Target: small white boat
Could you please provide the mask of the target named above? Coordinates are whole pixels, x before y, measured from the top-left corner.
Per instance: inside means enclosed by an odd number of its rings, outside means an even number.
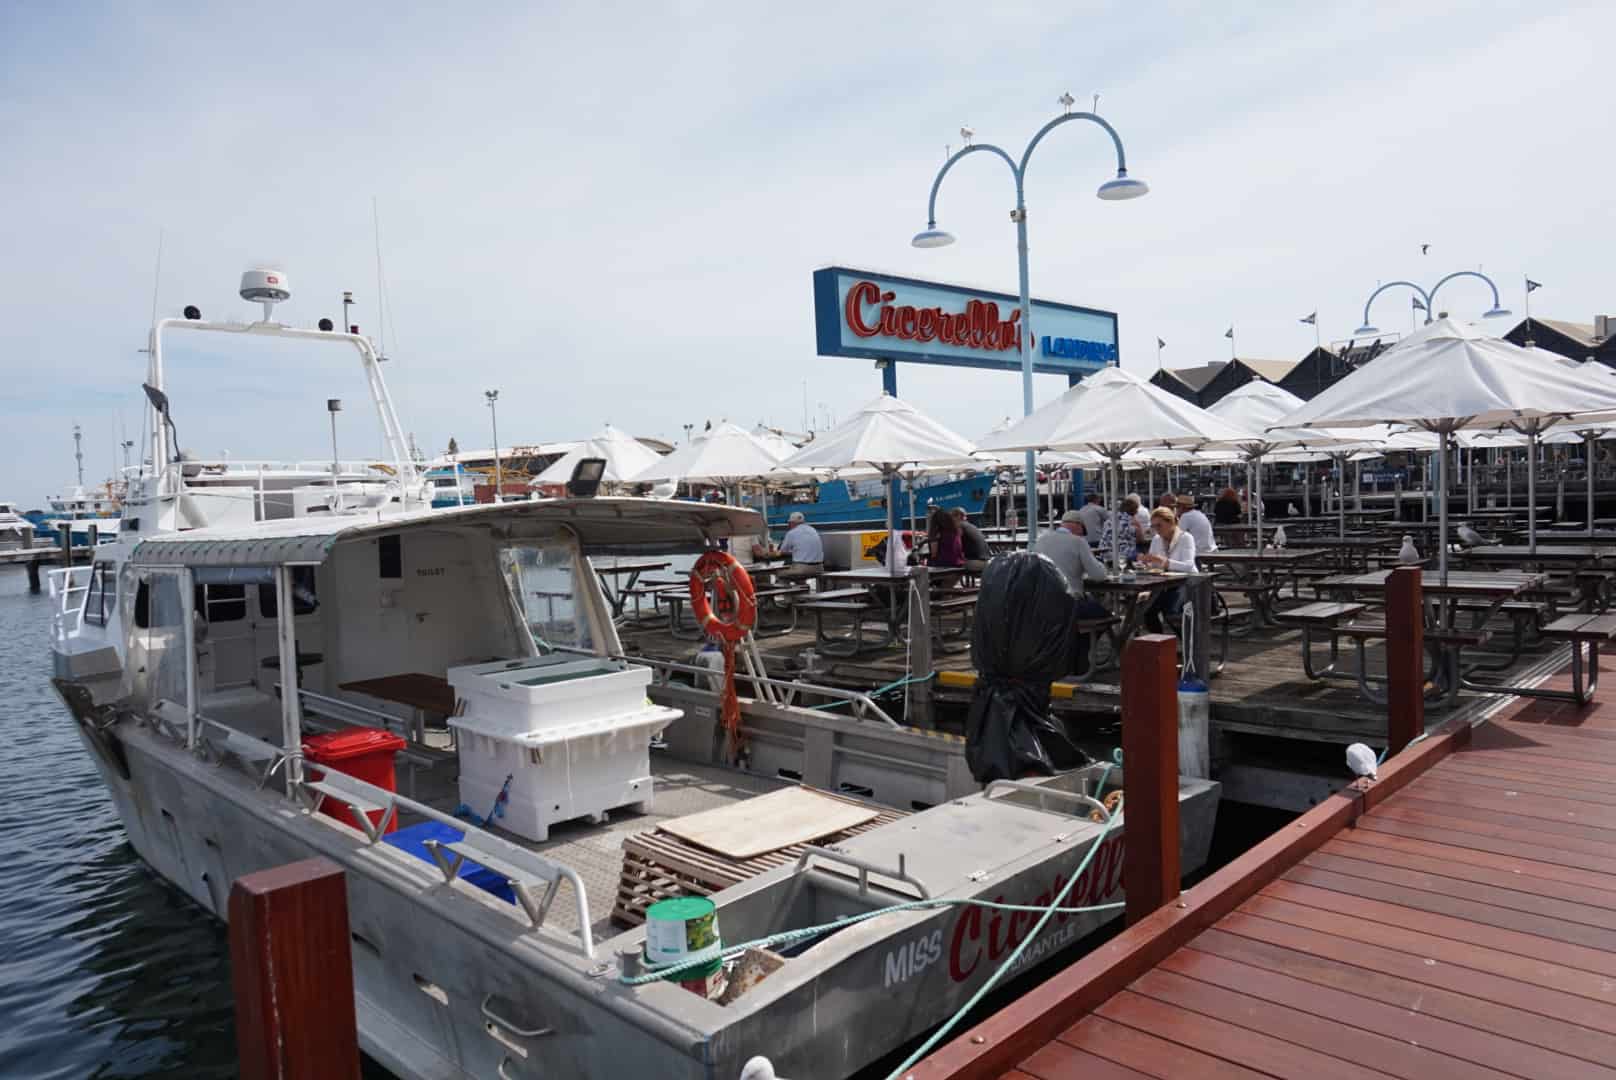
[[[14,503],[0,501],[0,549],[10,549],[31,545],[34,535],[34,525],[19,513]]]

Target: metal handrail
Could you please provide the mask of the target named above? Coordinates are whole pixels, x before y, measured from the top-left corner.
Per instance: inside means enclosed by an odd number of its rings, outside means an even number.
[[[811,693],[845,700],[854,705],[854,719],[865,720],[867,714],[891,727],[900,730],[904,727],[896,721],[866,693],[799,681],[781,680],[737,671],[737,681],[748,681],[799,693]],[[653,658],[619,654],[605,654],[607,659],[619,660],[664,671],[685,673],[709,677],[715,674],[712,668]],[[589,650],[568,646],[551,646],[557,651],[589,656],[603,655]]]
[[[595,952],[586,888],[579,874],[572,868],[504,840],[463,820],[407,797],[372,784],[322,763],[319,767],[325,777],[337,776],[357,796],[363,796],[376,803],[395,818],[404,811],[444,824],[461,831],[476,846],[544,880],[564,879],[571,885],[577,909],[579,942],[585,956],[593,960]],[[413,865],[419,861],[412,855],[381,842],[383,834],[368,836],[356,826],[331,818],[364,837],[370,847],[389,850],[406,863]],[[199,721],[208,727],[265,746],[274,746],[216,720],[199,717]],[[282,757],[289,756],[283,749],[276,747]],[[536,930],[543,923],[535,923]]]
[[[905,855],[898,853],[898,866],[896,871],[829,848],[808,845],[798,860],[795,871],[799,873],[808,866],[811,859],[817,857],[825,861],[842,864],[858,871],[859,891],[861,896],[869,894],[869,875],[873,873],[890,879],[911,884],[920,894],[921,899],[931,899],[931,893],[921,881],[907,872]]]
[[[1028,793],[1036,796],[1040,799],[1039,810],[1047,809],[1043,804],[1044,797],[1053,797],[1058,800],[1073,802],[1091,809],[1098,809],[1108,820],[1112,812],[1100,801],[1090,796],[1057,788],[1051,788],[1044,785],[1008,779],[999,779],[990,782],[983,791],[984,798],[992,799],[996,791],[1010,791]]]

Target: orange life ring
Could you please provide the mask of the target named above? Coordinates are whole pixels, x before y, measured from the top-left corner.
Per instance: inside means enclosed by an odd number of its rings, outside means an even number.
[[[704,632],[710,636],[731,642],[741,641],[756,623],[757,609],[753,582],[744,567],[731,555],[725,552],[713,550],[702,555],[691,571],[689,592],[692,612]],[[712,584],[718,610],[716,614],[708,599],[708,585]]]

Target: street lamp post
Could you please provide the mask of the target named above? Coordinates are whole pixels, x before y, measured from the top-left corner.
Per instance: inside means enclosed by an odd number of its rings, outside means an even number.
[[[1369,323],[1370,307],[1376,298],[1383,292],[1394,287],[1403,286],[1413,289],[1425,311],[1425,323],[1430,324],[1436,316],[1434,301],[1436,293],[1448,282],[1461,277],[1473,277],[1482,280],[1492,289],[1493,307],[1482,315],[1486,318],[1509,316],[1510,310],[1502,308],[1498,288],[1491,278],[1478,271],[1460,270],[1443,277],[1428,291],[1413,282],[1402,280],[1388,282],[1377,287],[1369,296],[1364,308],[1363,323],[1355,332],[1356,336],[1380,333],[1379,329]]]
[[[494,460],[496,472],[496,480],[494,498],[495,503],[501,502],[502,493],[502,470],[497,429],[497,402],[499,394],[499,390],[486,390],[485,395],[486,403],[490,409],[492,430]]]
[[[1132,199],[1146,194],[1150,188],[1144,181],[1128,176],[1124,148],[1119,135],[1107,121],[1093,112],[1067,112],[1047,123],[1030,140],[1018,162],[1002,148],[992,144],[969,144],[948,158],[935,177],[928,202],[927,228],[913,237],[912,244],[919,248],[935,248],[953,244],[955,236],[937,228],[936,201],[943,178],[958,161],[971,153],[986,152],[996,155],[1009,166],[1015,186],[1016,205],[1010,216],[1017,228],[1021,352],[1024,416],[1034,411],[1033,378],[1033,339],[1031,325],[1027,217],[1025,198],[1025,180],[1032,151],[1051,130],[1070,121],[1086,120],[1097,124],[1109,134],[1114,144],[1117,161],[1116,177],[1099,185],[1097,197],[1110,201]],[[1029,543],[1036,538],[1038,515],[1037,478],[1035,452],[1028,450],[1025,461],[1025,498]],[[1070,101],[1070,95],[1061,98],[1063,104]]]

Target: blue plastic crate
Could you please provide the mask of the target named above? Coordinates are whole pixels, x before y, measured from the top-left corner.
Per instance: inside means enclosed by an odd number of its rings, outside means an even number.
[[[444,843],[455,843],[464,840],[465,831],[437,821],[427,821],[405,828],[399,829],[385,836],[384,842],[421,859],[436,868],[437,864],[425,845],[429,839]],[[463,861],[458,874],[460,879],[509,903],[515,903],[514,894],[506,879],[473,862]]]

